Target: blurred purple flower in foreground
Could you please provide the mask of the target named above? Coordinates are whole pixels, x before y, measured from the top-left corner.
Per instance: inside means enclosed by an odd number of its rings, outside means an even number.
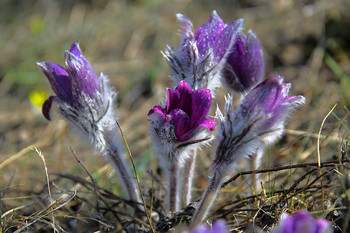
[[[180,188],[179,183],[183,178],[178,177],[179,169],[183,168],[185,161],[190,157],[190,152],[197,149],[199,145],[207,143],[213,138],[207,132],[215,130],[215,123],[214,119],[206,119],[211,106],[212,99],[210,90],[206,89],[192,90],[187,82],[181,81],[174,90],[168,89],[168,95],[167,102],[160,105],[156,105],[148,112],[148,119],[150,123],[150,134],[154,144],[154,148],[158,155],[162,167],[168,175],[168,210],[175,211],[179,209],[181,203],[180,196]]]
[[[51,96],[45,102],[42,109],[44,117],[50,120],[52,103],[56,104],[58,111],[62,117],[79,130],[82,136],[92,145],[114,166],[126,193],[130,199],[135,201],[140,202],[140,197],[134,181],[129,171],[126,163],[122,155],[122,146],[116,133],[117,131],[114,105],[113,104],[116,94],[110,87],[106,76],[101,74],[98,78],[91,66],[83,55],[77,43],[73,43],[69,51],[65,51],[65,64],[66,68],[54,63],[46,61],[37,63],[38,67],[45,75],[49,81],[56,96]]]
[[[283,214],[281,220],[279,224],[273,232],[274,233],[329,233],[333,232],[330,224],[327,220],[323,219],[315,219],[306,211],[299,211],[292,216],[286,215],[288,214]]]
[[[254,33],[250,30],[249,30],[246,37],[243,32],[239,32],[230,53],[227,58],[227,63],[225,67],[223,72],[224,82],[226,83],[226,87],[238,93],[246,93],[253,88],[259,83],[261,82],[264,76],[264,59],[263,54],[262,47],[259,41]]]
[[[214,10],[207,23],[200,26],[194,31],[191,20],[182,14],[177,14],[177,18],[182,28],[182,32],[180,46],[176,54],[175,50],[172,47],[168,46],[164,54],[164,56],[170,67],[173,73],[172,78],[176,84],[185,79],[193,89],[207,88],[213,91],[220,83],[221,72],[226,62],[227,56],[230,52],[238,32],[242,30],[243,23],[243,19],[238,20],[230,24],[226,25]]]
[[[229,232],[226,226],[226,225],[225,221],[221,220],[216,220],[213,224],[212,229],[211,229],[203,224],[202,224],[198,226],[189,233],[227,233]]]
[[[271,143],[281,135],[284,129],[284,122],[286,118],[296,107],[305,102],[304,96],[288,96],[288,94],[291,84],[287,83],[283,83],[283,77],[271,77],[261,83],[252,90],[244,97],[236,111],[233,111],[232,101],[232,97],[229,97],[225,106],[225,118],[219,110],[217,113],[220,120],[220,126],[216,156],[213,165],[214,169],[222,170],[225,166],[231,171],[236,165],[239,160],[252,154],[259,148],[268,143]]]

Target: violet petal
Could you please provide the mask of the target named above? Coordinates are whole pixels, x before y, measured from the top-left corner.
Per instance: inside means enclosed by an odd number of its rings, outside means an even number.
[[[217,36],[219,36],[221,32],[225,27],[225,25],[222,19],[217,15],[216,11],[213,11],[212,15],[209,18],[208,22],[199,26],[196,30],[195,33],[195,37],[197,44],[199,54],[203,56],[207,51],[209,46],[213,46],[216,42]]]
[[[84,93],[92,97],[95,95],[98,89],[98,82],[97,77],[95,73],[90,65],[81,53],[78,53],[76,47],[72,47],[75,49],[71,50],[78,55],[78,56],[66,50],[65,57],[65,63],[72,82],[72,91],[74,96],[77,97]]]
[[[42,71],[49,81],[51,85],[52,90],[55,92],[58,97],[62,98],[66,101],[70,102],[72,101],[72,97],[71,82],[68,74],[66,70],[62,67],[61,66],[51,62],[46,61],[44,62],[38,62],[37,64],[39,69]]]
[[[193,128],[191,128],[191,120],[187,114],[187,113],[180,109],[173,109],[169,114],[175,126],[176,135],[179,140],[181,141],[186,140],[186,136],[192,131],[193,131]]]
[[[213,225],[212,232],[215,233],[228,233],[228,229],[227,229],[225,221],[218,219],[220,220],[216,220]]]
[[[212,97],[209,89],[200,89],[198,90],[193,91],[192,100],[192,114],[191,119],[192,123],[192,127],[195,127],[200,123],[205,120],[208,113],[210,109],[212,101]]]
[[[241,31],[237,36],[235,42],[227,59],[228,66],[226,68],[224,72],[224,77],[230,88],[237,92],[244,92],[248,91],[259,83],[263,79],[265,70],[264,65],[264,60],[263,56],[262,47],[259,41],[253,32],[249,30],[246,37]]]
[[[157,114],[165,119],[166,119],[166,113],[165,113],[163,108],[159,105],[155,105],[148,113],[148,117],[149,116],[155,113]]]
[[[47,120],[51,121],[50,112],[52,105],[53,99],[54,101],[55,96],[50,96],[44,103],[42,107],[42,113]]]
[[[215,130],[215,126],[216,124],[214,119],[207,119],[203,121],[197,126],[200,127],[204,127],[210,130],[210,131],[214,131]]]

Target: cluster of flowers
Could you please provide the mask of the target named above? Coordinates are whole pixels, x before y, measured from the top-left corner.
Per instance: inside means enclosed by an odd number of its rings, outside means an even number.
[[[163,54],[171,70],[174,89],[167,89],[167,100],[151,108],[148,114],[150,125],[150,134],[161,165],[167,175],[168,180],[167,203],[169,211],[176,211],[191,201],[191,189],[196,157],[199,146],[207,144],[214,139],[215,119],[207,119],[216,89],[223,84],[229,92],[241,99],[239,105],[234,112],[233,95],[227,95],[224,114],[217,108],[216,115],[219,120],[219,126],[215,158],[212,164],[212,176],[193,217],[192,230],[203,221],[212,207],[222,184],[226,180],[242,158],[249,158],[257,155],[258,161],[267,145],[273,143],[283,132],[285,119],[294,109],[305,101],[304,96],[287,96],[291,85],[283,82],[283,77],[275,76],[264,80],[264,59],[261,45],[253,31],[243,34],[243,19],[238,20],[226,25],[214,10],[207,23],[194,30],[192,23],[186,16],[179,14],[177,16],[182,32],[180,45],[176,52],[172,47],[168,46]],[[65,68],[50,62],[38,62],[39,69],[46,75],[56,96],[52,96],[43,104],[43,115],[50,121],[52,102],[56,105],[61,116],[79,130],[82,136],[88,140],[115,168],[129,199],[140,202],[140,195],[123,156],[123,147],[116,133],[115,109],[113,104],[116,94],[109,86],[107,77],[102,74],[98,77],[82,53],[78,45],[75,42],[65,54]],[[223,229],[219,222],[217,228]],[[210,232],[205,230],[199,231],[192,232]],[[212,232],[226,232],[221,230]]]

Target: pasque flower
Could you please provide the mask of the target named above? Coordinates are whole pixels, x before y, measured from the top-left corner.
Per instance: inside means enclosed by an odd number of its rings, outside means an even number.
[[[330,223],[325,219],[315,219],[306,211],[300,211],[291,216],[286,214],[283,214],[279,224],[278,225],[273,231],[273,233],[329,233],[333,232]]]
[[[228,89],[233,91],[237,93],[247,93],[251,89],[261,82],[264,76],[264,59],[263,54],[262,47],[259,41],[254,33],[250,29],[246,35],[240,31],[237,35],[234,43],[227,58],[227,63],[224,68],[223,75],[225,85]]]
[[[222,170],[224,169],[232,170],[240,159],[250,155],[255,152],[257,148],[262,147],[264,144],[271,143],[279,137],[283,133],[284,127],[284,122],[287,116],[298,106],[305,102],[304,96],[288,96],[288,94],[291,84],[287,83],[283,83],[283,77],[279,76],[273,76],[262,82],[252,90],[244,97],[236,111],[233,111],[232,102],[232,97],[229,97],[225,106],[225,116],[218,110],[218,114],[220,121],[220,125],[217,148],[215,159],[213,163],[214,168]]]
[[[283,77],[270,77],[251,90],[242,100],[236,111],[233,111],[232,96],[226,100],[225,111],[225,117],[218,109],[217,114],[220,121],[218,139],[215,158],[212,165],[213,176],[209,183],[197,209],[194,215],[192,225],[197,225],[205,218],[212,206],[220,189],[222,183],[226,178],[236,167],[238,162],[251,155],[260,148],[273,141],[280,136],[284,128],[284,122],[286,118],[294,109],[305,101],[304,96],[287,96],[291,85],[287,83],[283,83]]]
[[[214,90],[220,83],[221,72],[226,62],[227,57],[235,40],[237,33],[242,30],[243,20],[241,19],[227,25],[223,21],[214,10],[207,23],[200,26],[194,31],[191,20],[182,14],[177,14],[177,18],[182,29],[180,46],[176,52],[173,48],[168,46],[164,54],[164,56],[172,71],[172,78],[176,84],[185,79],[193,89],[207,88],[213,92]]]
[[[163,55],[173,73],[171,77],[176,85],[183,80],[187,82],[194,90],[205,88],[210,90],[213,96],[216,88],[221,84],[221,75],[226,63],[226,59],[235,40],[237,33],[242,30],[243,20],[241,19],[229,24],[225,24],[221,18],[217,14],[214,10],[208,21],[194,30],[191,20],[182,14],[177,14],[178,21],[182,29],[180,45],[176,52],[172,47],[168,46]],[[181,183],[183,188],[183,198],[186,205],[191,201],[191,189],[197,154],[197,150],[193,149],[188,157],[182,172],[184,175]]]
[[[61,116],[73,126],[77,128],[83,137],[87,139],[115,168],[130,199],[140,202],[138,191],[129,171],[122,155],[122,147],[116,134],[117,130],[115,120],[115,109],[113,104],[116,94],[110,87],[106,76],[102,74],[98,77],[87,60],[83,55],[77,43],[73,43],[69,51],[65,52],[65,68],[57,64],[47,61],[37,63],[40,70],[45,74],[51,85],[52,90],[55,92],[56,96],[50,96],[45,102],[42,109],[44,117],[51,120],[51,112],[52,104],[55,103]]]
[[[176,179],[176,175],[180,166],[182,166],[191,149],[197,148],[200,144],[207,143],[211,138],[207,130],[213,131],[215,127],[215,120],[206,118],[211,106],[212,99],[210,91],[207,89],[192,90],[188,83],[182,80],[174,90],[168,88],[166,104],[164,101],[161,105],[156,105],[148,112],[148,119],[151,125],[150,130],[152,139],[154,144],[154,148],[159,155],[160,162],[164,169],[168,172],[169,184],[168,195],[177,195]],[[176,210],[179,204],[179,200],[168,200],[169,210]],[[175,197],[168,197],[171,199],[178,199]]]

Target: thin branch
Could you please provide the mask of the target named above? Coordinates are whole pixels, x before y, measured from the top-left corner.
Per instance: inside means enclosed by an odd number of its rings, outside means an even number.
[[[276,171],[280,171],[285,170],[298,168],[313,167],[318,167],[319,165],[318,163],[306,163],[302,164],[298,164],[283,166],[273,168],[265,169],[260,169],[252,171],[239,172],[239,173],[235,175],[227,181],[223,183],[222,187],[224,187],[228,184],[232,182],[242,175],[245,175],[255,173],[264,173]],[[334,160],[323,162],[320,163],[320,167],[320,168],[327,167],[331,167],[337,165],[339,165],[339,163],[349,163],[350,161],[350,159],[344,159],[340,160]]]

